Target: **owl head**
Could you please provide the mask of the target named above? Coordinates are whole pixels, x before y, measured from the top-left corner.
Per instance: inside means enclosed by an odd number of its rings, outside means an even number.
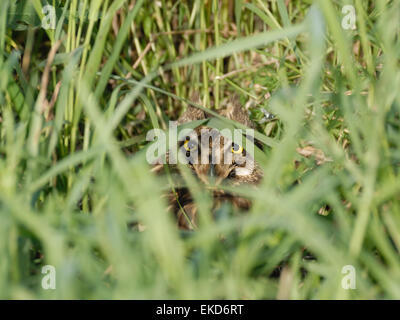
[[[201,183],[207,186],[211,186],[213,199],[213,213],[225,202],[229,202],[235,207],[242,210],[248,210],[252,203],[247,199],[224,191],[221,185],[239,186],[244,185],[256,185],[261,181],[263,173],[260,167],[254,159],[253,154],[249,149],[252,144],[244,145],[225,132],[217,130],[207,125],[208,121],[201,125],[178,137],[178,151],[179,163],[184,163]],[[187,187],[177,187],[168,194],[170,204],[169,208],[174,212],[180,229],[194,229],[198,223],[198,210]],[[254,125],[250,120],[246,111],[238,104],[238,99],[235,97],[230,99],[226,105],[218,111],[219,115],[238,122],[253,130]],[[213,117],[200,109],[190,106],[178,119],[178,124],[183,124],[197,120],[205,120]],[[163,166],[162,163],[152,169],[156,172],[160,172]],[[169,164],[171,155],[168,151],[166,157]],[[171,165],[179,174],[179,166]],[[198,102],[198,99],[192,97],[192,101]],[[249,136],[245,138],[254,138]]]
[[[235,143],[230,130],[219,130],[203,125],[194,129],[188,134],[183,136],[178,143],[179,149],[179,155],[193,172],[203,183],[217,185],[224,183],[233,185],[248,184],[256,184],[261,180],[262,172],[260,168],[254,159],[254,145],[247,143],[251,150],[246,150],[238,140]],[[244,111],[238,103],[236,98],[230,100],[224,108],[218,111],[220,115],[238,122],[250,128],[254,128],[253,124],[250,120],[245,110]],[[209,118],[209,115],[197,108],[189,106],[178,120],[178,124]]]

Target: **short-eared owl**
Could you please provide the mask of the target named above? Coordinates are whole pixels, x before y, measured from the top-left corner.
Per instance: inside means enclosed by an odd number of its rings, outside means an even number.
[[[242,185],[255,185],[259,183],[263,175],[261,169],[252,156],[241,146],[205,124],[194,129],[192,133],[178,142],[178,152],[182,153],[187,160],[187,164],[194,176],[203,184],[207,185],[211,183],[215,186],[222,184],[237,186]],[[179,228],[184,229],[193,229],[198,223],[198,210],[188,189],[184,188],[175,188],[175,192],[171,191],[168,195],[171,209],[176,217]],[[249,128],[254,128],[254,124],[250,120],[246,112],[240,105],[236,97],[228,101],[224,108],[217,112],[224,117],[238,122]],[[213,210],[217,209],[223,202],[228,201],[241,210],[248,210],[251,204],[249,200],[226,192],[217,188],[213,192]],[[188,122],[210,118],[209,114],[200,109],[189,106],[178,120],[178,124],[183,124]],[[163,165],[157,165],[153,170],[159,172]],[[179,171],[178,166],[168,165],[173,170]],[[211,138],[204,141],[204,135]]]

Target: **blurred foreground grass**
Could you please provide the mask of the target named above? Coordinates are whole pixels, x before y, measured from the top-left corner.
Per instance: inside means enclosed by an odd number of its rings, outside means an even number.
[[[16,1],[2,0],[0,4],[0,299],[94,299],[98,298],[147,299],[199,298],[246,299],[286,298],[293,299],[400,299],[400,82],[399,1],[282,1],[243,0],[227,1],[175,1],[87,0],[49,1],[56,9],[56,29],[41,29],[44,1]],[[150,174],[145,158],[146,132],[153,128],[164,128],[185,109],[192,92],[199,92],[206,108],[219,109],[233,92],[239,94],[242,103],[258,126],[259,136],[267,145],[261,158],[265,178],[258,190],[242,188],[234,191],[254,199],[251,213],[238,215],[228,207],[224,208],[220,219],[188,234],[177,230],[161,195],[173,182]],[[44,290],[41,285],[43,265],[56,267],[56,290]],[[342,289],[343,269],[347,265],[355,266],[356,290]],[[356,29],[343,29],[343,5],[355,5]],[[143,233],[128,226],[137,220],[147,227]],[[206,209],[211,200],[203,190],[198,197]],[[272,113],[276,118],[265,121],[264,111]]]

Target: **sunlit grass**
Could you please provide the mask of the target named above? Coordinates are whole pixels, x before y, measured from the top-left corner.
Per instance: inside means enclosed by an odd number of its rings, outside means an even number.
[[[44,1],[2,1],[0,8],[0,298],[81,299],[194,299],[400,299],[400,140],[399,3],[394,1],[355,1],[356,28],[347,30],[342,27],[342,7],[347,1],[181,1],[105,1],[95,0],[48,1],[58,8],[56,30],[40,28]],[[203,213],[202,224],[195,232],[182,232],[177,229],[162,194],[175,182],[166,175],[152,175],[146,159],[146,133],[153,128],[166,129],[190,103],[213,114],[236,92],[257,126],[256,138],[265,145],[256,155],[264,171],[264,180],[257,190],[243,187],[232,191],[252,199],[253,207],[249,213],[238,213],[228,206],[220,208],[215,222],[207,218],[210,199],[208,192],[189,177],[183,177],[191,190],[200,190],[195,197]],[[57,273],[55,290],[44,290],[41,285],[43,265],[54,265]],[[356,271],[356,290],[342,289],[342,267],[353,265]],[[221,119],[213,123],[217,127],[241,125]],[[201,105],[189,99],[195,91],[201,94]],[[275,118],[265,119],[265,111],[273,114]],[[138,232],[137,222],[146,229]]]

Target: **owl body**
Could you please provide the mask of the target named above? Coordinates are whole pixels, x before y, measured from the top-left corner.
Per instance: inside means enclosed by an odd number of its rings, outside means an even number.
[[[201,185],[208,186],[212,185],[213,211],[217,209],[225,202],[229,202],[235,207],[242,210],[248,210],[252,203],[247,199],[227,192],[217,187],[223,184],[234,186],[249,185],[256,185],[261,181],[263,174],[261,168],[255,161],[251,153],[246,150],[227,136],[215,129],[202,125],[193,130],[178,142],[178,156],[190,170],[195,178],[199,180]],[[168,198],[171,210],[175,215],[179,228],[191,230],[198,226],[198,210],[187,187],[182,187],[170,192]],[[223,116],[241,123],[250,128],[254,127],[247,114],[235,100],[231,100],[225,108],[221,109],[218,113]],[[179,124],[205,119],[209,116],[202,110],[189,106],[178,120]],[[179,173],[179,166],[170,166],[175,168]],[[157,170],[162,169],[160,165]]]

